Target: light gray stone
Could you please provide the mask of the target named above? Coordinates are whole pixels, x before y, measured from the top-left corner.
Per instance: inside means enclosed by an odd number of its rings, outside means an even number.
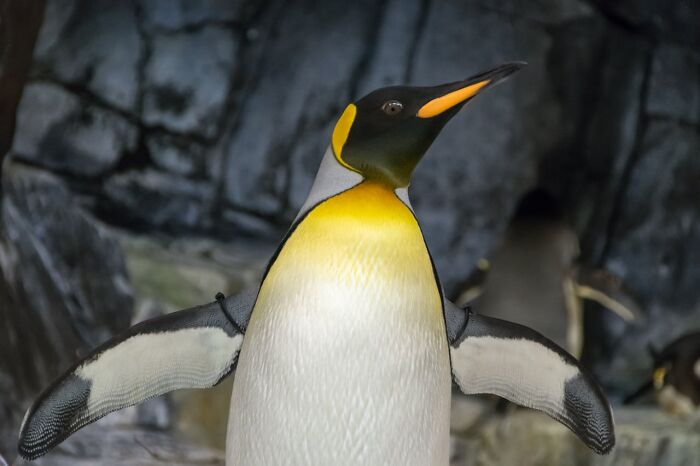
[[[40,34],[35,66],[42,74],[84,87],[111,105],[129,111],[135,111],[138,97],[138,66],[141,55],[141,39],[137,28],[136,15],[133,2],[125,2],[105,0],[78,0],[66,2],[59,0],[50,0],[48,4],[46,16],[48,20]],[[66,11],[72,11],[69,19]]]
[[[228,30],[217,27],[208,27],[194,32],[163,35],[156,36],[153,40],[151,57],[146,66],[143,119],[146,124],[162,126],[174,132],[193,133],[206,138],[214,138],[226,104],[231,80],[235,72],[237,47],[234,35]]]
[[[76,96],[57,86],[47,83],[34,83],[26,87],[18,110],[16,136],[14,140],[13,151],[25,158],[52,169],[77,175],[92,176],[101,174],[113,167],[124,153],[133,150],[136,143],[137,130],[134,126],[118,114],[88,104]]]

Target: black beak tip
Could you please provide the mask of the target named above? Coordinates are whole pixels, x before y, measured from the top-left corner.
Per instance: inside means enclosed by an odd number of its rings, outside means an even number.
[[[490,85],[496,84],[504,80],[516,72],[526,67],[528,63],[524,61],[515,61],[511,62],[505,63],[491,71],[487,73],[491,81]]]

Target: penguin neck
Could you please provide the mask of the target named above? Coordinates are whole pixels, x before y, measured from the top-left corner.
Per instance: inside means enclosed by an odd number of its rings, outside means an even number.
[[[352,188],[364,182],[375,184],[365,179],[362,175],[339,164],[330,147],[329,145],[323,157],[311,189],[308,196],[294,220],[294,224],[315,206],[327,199]],[[408,193],[408,187],[403,187],[394,189],[387,186],[386,189],[394,191],[399,199],[413,212]]]

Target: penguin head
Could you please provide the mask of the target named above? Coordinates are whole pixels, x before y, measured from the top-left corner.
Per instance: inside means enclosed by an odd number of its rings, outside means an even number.
[[[431,87],[394,86],[379,89],[348,105],[336,124],[332,137],[332,149],[337,161],[347,169],[357,172],[365,178],[382,182],[396,188],[408,186],[412,172],[426,151],[444,126],[466,103],[482,90],[499,82],[525,65],[521,62],[513,62],[471,77],[465,80]]]

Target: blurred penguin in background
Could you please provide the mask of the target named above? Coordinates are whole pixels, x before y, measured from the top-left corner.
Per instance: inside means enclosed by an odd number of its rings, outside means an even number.
[[[651,393],[660,407],[671,415],[694,418],[700,420],[700,367],[700,330],[682,335],[659,351],[650,346],[649,350],[654,363],[649,379],[634,393],[626,399],[624,403],[632,403]]]
[[[640,314],[638,306],[623,288],[621,280],[606,270],[588,268],[576,262],[579,255],[579,243],[577,235],[567,223],[555,199],[543,189],[535,189],[523,197],[500,243],[489,258],[481,259],[472,273],[458,288],[460,293],[456,301],[460,306],[471,302],[476,313],[520,323],[535,329],[569,351],[575,357],[580,358],[583,347],[583,299],[596,301],[626,321],[632,321]]]

